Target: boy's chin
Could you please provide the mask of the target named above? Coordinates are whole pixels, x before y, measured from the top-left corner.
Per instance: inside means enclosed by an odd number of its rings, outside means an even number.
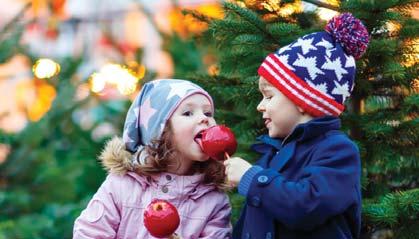
[[[268,133],[269,137],[274,138],[283,138],[286,136],[281,136],[283,135],[277,132],[269,131]]]

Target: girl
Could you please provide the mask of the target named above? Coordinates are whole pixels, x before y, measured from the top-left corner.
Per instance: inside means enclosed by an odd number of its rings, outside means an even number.
[[[143,218],[144,210],[154,198],[164,199],[175,205],[178,210],[181,221],[176,233],[182,238],[231,238],[231,230],[230,219],[231,210],[227,196],[222,191],[225,187],[224,167],[222,163],[210,159],[202,151],[197,142],[202,131],[216,124],[213,117],[214,108],[212,99],[206,91],[191,82],[183,80],[157,80],[145,84],[128,111],[124,127],[123,140],[115,138],[108,142],[100,157],[104,166],[108,170],[109,174],[104,182],[90,201],[87,207],[75,221],[73,238],[153,238],[143,224]]]

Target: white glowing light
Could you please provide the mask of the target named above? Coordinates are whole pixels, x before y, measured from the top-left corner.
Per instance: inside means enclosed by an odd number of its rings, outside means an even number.
[[[324,20],[327,21],[328,21],[334,17],[335,16],[339,14],[339,12],[324,8],[318,8],[317,12],[319,17]]]
[[[133,93],[136,89],[137,85],[139,79],[132,72],[126,68],[118,64],[107,64],[102,67],[98,73],[94,73],[91,78],[91,87],[93,92],[98,93],[104,89],[107,84],[115,86],[121,94],[125,95],[129,95]]]
[[[120,93],[124,95],[128,95],[133,93],[136,89],[138,79],[131,74],[127,71],[125,71],[125,72],[122,76],[120,81],[118,82],[117,87]]]
[[[50,59],[44,58],[40,58],[42,59],[37,60],[33,67],[33,71],[36,77],[41,79],[50,78],[58,74],[60,70],[60,65],[54,61]]]
[[[105,76],[104,78],[103,75],[99,73],[93,73],[90,79],[91,89],[94,93],[98,93],[102,91],[105,88],[106,82]]]

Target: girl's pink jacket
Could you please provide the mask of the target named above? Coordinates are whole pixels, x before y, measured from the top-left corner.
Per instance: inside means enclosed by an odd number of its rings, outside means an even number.
[[[111,172],[81,214],[75,221],[73,232],[73,238],[115,238],[138,239],[153,238],[143,224],[143,213],[148,204],[155,198],[167,200],[177,207],[180,217],[180,224],[176,232],[182,239],[205,238],[231,238],[231,227],[230,220],[231,210],[228,198],[225,194],[216,190],[214,186],[202,184],[203,175],[182,176],[166,173],[151,177],[144,177],[127,170],[129,167],[127,161],[131,156],[125,152],[120,152],[122,142],[118,139],[114,139],[107,146],[101,157],[104,165]]]

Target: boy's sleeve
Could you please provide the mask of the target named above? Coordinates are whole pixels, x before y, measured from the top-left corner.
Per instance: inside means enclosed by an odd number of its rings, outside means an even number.
[[[119,176],[109,175],[100,187],[87,206],[82,212],[80,216],[76,219],[73,230],[73,238],[115,238],[118,225],[120,221],[120,203],[117,197],[118,193],[118,188],[117,183]]]
[[[230,222],[231,213],[231,209],[229,201],[227,195],[223,195],[221,203],[217,204],[216,208],[211,216],[204,229],[201,233],[199,237],[200,238],[212,239],[213,238],[228,239],[232,238],[232,226]]]
[[[328,218],[342,213],[349,207],[359,201],[359,197],[358,193],[360,181],[360,160],[357,147],[345,137],[345,139],[339,138],[332,140],[324,141],[318,145],[312,155],[311,162],[303,170],[303,175],[299,180],[293,181],[285,180],[283,176],[278,172],[272,169],[266,169],[256,168],[255,170],[244,175],[250,181],[250,185],[247,189],[244,184],[239,186],[243,186],[242,192],[246,192],[246,196],[248,200],[249,206],[258,207],[291,229],[301,229],[310,230],[316,226],[324,223]]]

